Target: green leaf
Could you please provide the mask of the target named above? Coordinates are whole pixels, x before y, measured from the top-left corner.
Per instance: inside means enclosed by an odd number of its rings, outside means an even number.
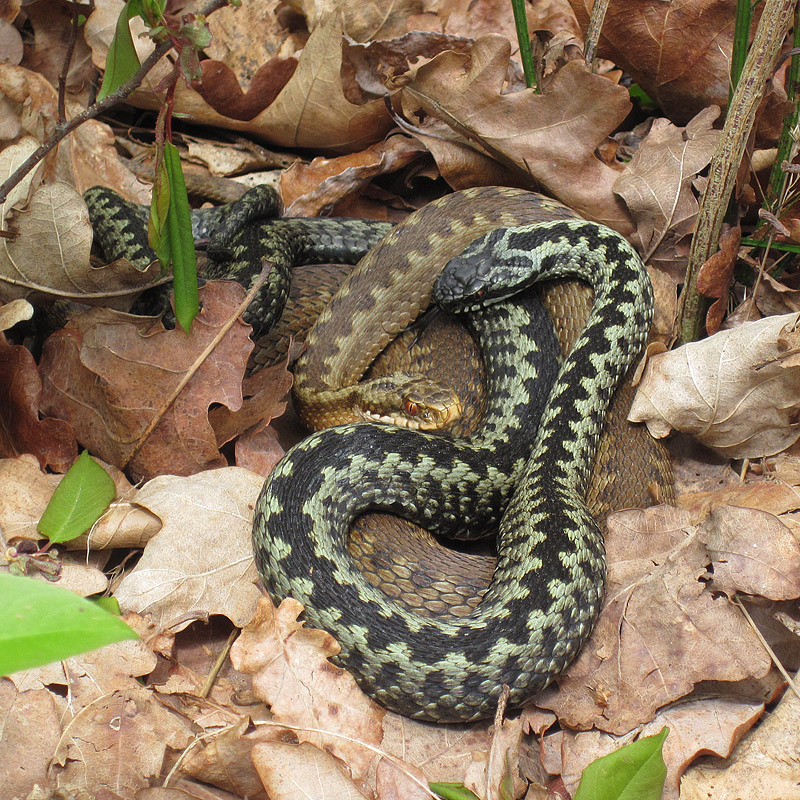
[[[135,49],[129,26],[129,20],[140,12],[141,6],[138,0],[129,0],[118,17],[115,33],[110,45],[106,61],[106,67],[102,84],[97,96],[97,101],[101,101],[128,81],[140,67],[139,59]]]
[[[148,242],[155,253],[164,272],[169,269],[171,262],[170,240],[168,235],[167,220],[170,202],[170,186],[167,171],[162,157],[159,163],[158,170],[152,192],[151,205],[148,229]]]
[[[465,787],[463,783],[450,783],[440,782],[438,783],[429,783],[430,790],[446,800],[481,800],[473,792]]]
[[[742,237],[740,244],[743,246],[748,246],[765,248],[769,246],[770,249],[785,252],[800,253],[800,245],[793,244],[785,242],[776,242],[774,241],[770,243],[767,239],[759,240],[748,237]]]
[[[95,604],[65,589],[40,581],[29,578],[0,574],[0,607],[4,609],[0,625],[0,675],[6,675],[21,670],[40,666],[112,643],[138,637],[121,619],[100,608]]]
[[[170,143],[166,143],[164,149],[164,162],[170,187],[169,211],[167,217],[167,230],[169,238],[174,282],[175,306],[175,314],[176,318],[185,331],[189,331],[192,322],[199,312],[199,306],[196,263],[196,255],[192,233],[188,199],[178,149]]]
[[[89,530],[108,506],[115,496],[115,485],[110,476],[89,456],[87,451],[83,451],[58,485],[40,520],[38,528],[52,543],[69,541]]]
[[[119,604],[116,598],[112,596],[98,596],[90,598],[93,603],[107,612],[116,616],[120,616],[121,612]]]
[[[574,800],[661,800],[666,774],[666,768],[662,755],[662,748],[669,730],[665,727],[659,734],[641,739],[631,743],[608,755],[594,761],[585,768]]]

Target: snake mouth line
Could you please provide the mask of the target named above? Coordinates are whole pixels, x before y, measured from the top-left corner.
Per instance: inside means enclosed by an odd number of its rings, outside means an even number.
[[[421,420],[414,420],[404,417],[389,415],[385,415],[364,411],[362,413],[364,420],[403,427],[414,430],[429,431],[442,429],[441,420],[433,420],[429,422]]]

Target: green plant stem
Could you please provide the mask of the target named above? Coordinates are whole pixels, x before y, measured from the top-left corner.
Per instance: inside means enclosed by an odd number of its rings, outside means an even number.
[[[525,4],[526,0],[511,0],[519,47],[520,56],[522,64],[525,81],[528,88],[533,88],[538,90],[532,53],[525,9]]]
[[[771,249],[783,252],[800,253],[800,245],[791,244],[787,242],[770,242],[765,239],[758,239],[747,237],[742,237],[740,244],[743,246],[748,246],[764,248],[770,247]]]
[[[752,6],[750,0],[737,0],[736,15],[730,73],[729,98],[729,106],[732,100],[735,89],[738,84],[747,55],[749,44],[749,36],[752,18]]]
[[[794,144],[794,133],[800,117],[800,104],[798,104],[798,88],[800,84],[800,57],[796,54],[791,57],[786,88],[788,101],[793,104],[792,110],[784,119],[776,156],[771,172],[765,202],[765,207],[772,212],[776,212],[786,179],[786,174],[782,168],[783,162],[789,160],[792,148]],[[793,49],[800,48],[800,4],[798,4],[795,17],[793,39]]]
[[[766,81],[772,72],[793,16],[795,0],[766,0],[754,39],[729,108],[720,141],[710,165],[708,183],[700,203],[696,228],[692,243],[678,318],[679,344],[697,340],[701,334],[707,301],[698,293],[697,276],[702,265],[717,251],[722,223],[734,188],[736,176],[754,121],[757,108],[763,94]]]

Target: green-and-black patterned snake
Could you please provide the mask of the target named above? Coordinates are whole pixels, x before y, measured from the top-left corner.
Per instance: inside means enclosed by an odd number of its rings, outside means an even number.
[[[290,451],[270,476],[257,506],[254,533],[256,559],[264,583],[276,599],[290,594],[305,604],[308,622],[334,632],[344,649],[338,660],[352,671],[362,686],[386,706],[413,717],[443,721],[468,720],[490,715],[505,684],[513,705],[521,703],[563,669],[588,635],[599,607],[603,582],[602,538],[583,501],[600,426],[613,389],[644,343],[652,308],[649,281],[637,255],[622,238],[602,226],[573,219],[524,225],[543,216],[534,194],[493,188],[459,193],[448,203],[508,200],[512,210],[489,204],[480,225],[457,217],[432,232],[412,219],[402,225],[429,242],[488,233],[458,256],[459,245],[436,286],[437,301],[451,309],[473,307],[475,295],[491,303],[537,281],[576,275],[595,286],[595,305],[587,326],[563,367],[547,407],[533,458],[518,453],[499,469],[487,461],[487,452],[511,440],[522,440],[518,425],[535,427],[541,405],[526,402],[534,374],[552,372],[541,352],[552,350],[552,343],[521,352],[508,336],[512,329],[527,343],[528,329],[542,327],[537,302],[527,296],[476,312],[474,326],[489,368],[489,417],[472,440],[458,446],[439,437],[363,421],[317,433]],[[471,614],[460,618],[422,618],[372,585],[354,566],[347,552],[347,532],[354,517],[375,507],[390,510],[441,532],[472,533],[473,526],[488,524],[501,512],[486,508],[488,496],[508,495],[508,475],[521,474],[521,481],[500,523],[498,566],[486,594]],[[265,224],[244,225],[226,245],[234,263],[255,243],[263,245]],[[383,247],[397,247],[401,232],[386,238]],[[505,486],[501,491],[487,483],[496,475]],[[545,201],[545,217],[559,216]],[[514,205],[530,206],[527,219]],[[417,299],[412,317],[427,304]],[[509,405],[506,394],[522,399]],[[343,338],[327,340],[338,348]]]

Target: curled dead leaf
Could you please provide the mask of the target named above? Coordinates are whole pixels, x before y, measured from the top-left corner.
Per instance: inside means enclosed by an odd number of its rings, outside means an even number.
[[[799,314],[789,314],[746,323],[734,329],[720,332],[704,340],[652,357],[649,361],[629,415],[630,421],[645,422],[652,435],[663,438],[673,429],[692,434],[700,441],[732,458],[755,458],[779,452],[800,439],[800,368],[785,356],[793,351]]]

